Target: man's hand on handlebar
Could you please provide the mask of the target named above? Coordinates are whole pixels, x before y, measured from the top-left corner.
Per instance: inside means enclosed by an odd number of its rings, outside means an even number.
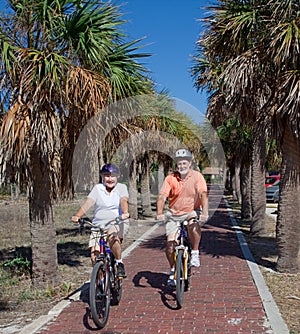
[[[121,218],[121,220],[125,220],[129,218],[130,217],[129,213],[122,213]]]
[[[72,216],[71,221],[74,223],[79,223],[79,221],[80,217],[76,216]]]
[[[202,213],[199,217],[199,222],[200,220],[201,224],[205,224],[208,220],[209,216],[207,215],[203,215]]]
[[[159,221],[165,221],[165,215],[164,214],[160,214],[156,216],[156,219]]]

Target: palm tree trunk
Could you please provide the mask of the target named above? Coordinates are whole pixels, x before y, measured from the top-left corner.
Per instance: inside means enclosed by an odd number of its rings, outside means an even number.
[[[130,167],[130,174],[128,178],[128,182],[129,202],[129,213],[131,218],[134,219],[138,219],[138,203],[137,196],[138,198],[137,185],[137,168],[136,161],[134,158]]]
[[[241,197],[242,201],[241,206],[241,218],[244,219],[250,219],[251,217],[251,175],[249,166],[245,164],[243,164],[241,170]]]
[[[164,164],[161,160],[159,161],[157,177],[158,191],[159,192],[163,184],[165,176],[164,169]]]
[[[141,177],[141,197],[142,215],[145,217],[152,217],[153,215],[151,207],[151,203],[150,184],[150,170],[149,165],[150,163],[148,154],[145,154],[142,162]]]
[[[299,219],[300,215],[300,153],[299,140],[291,131],[287,125],[283,136],[282,165],[280,188],[280,200],[278,208],[278,213],[276,230],[277,244],[279,255],[277,265],[277,270],[281,272],[296,273],[300,272],[300,223]]]
[[[266,140],[265,133],[257,128],[256,131],[254,129],[254,136],[252,156],[251,187],[251,197],[252,217],[252,221],[251,232],[252,236],[264,236],[268,235],[265,222],[266,201],[265,188],[265,166],[266,144]]]
[[[233,181],[233,197],[240,205],[241,203],[241,192],[240,187],[241,189],[240,182],[240,178],[241,162],[238,157],[235,160],[235,167],[234,165],[235,170],[232,181]]]
[[[58,276],[57,246],[56,241],[56,232],[52,207],[51,196],[51,184],[49,163],[47,157],[41,155],[37,149],[32,151],[31,160],[31,173],[32,183],[30,188],[29,197],[30,233],[31,231],[32,263],[32,282],[35,287],[44,289],[48,287],[57,285],[59,281]]]
[[[70,200],[74,198],[74,191],[72,177],[72,160],[74,149],[72,148],[63,148],[62,157],[61,172],[60,174],[59,199],[64,200]]]

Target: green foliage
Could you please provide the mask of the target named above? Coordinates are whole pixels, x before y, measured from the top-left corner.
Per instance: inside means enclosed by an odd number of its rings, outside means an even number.
[[[8,269],[13,275],[26,275],[26,276],[30,275],[31,263],[30,261],[25,259],[22,257],[18,257],[6,262],[5,261],[2,265],[4,269]]]
[[[242,150],[244,146],[245,147],[252,145],[253,136],[253,132],[251,127],[244,125],[236,118],[230,118],[222,123],[217,129],[217,133],[222,143],[227,159],[229,159],[234,156],[237,152]]]

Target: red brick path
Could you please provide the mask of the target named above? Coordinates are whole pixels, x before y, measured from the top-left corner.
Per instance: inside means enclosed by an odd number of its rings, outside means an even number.
[[[232,229],[227,211],[221,206],[215,213],[208,224],[202,229],[201,254],[201,267],[193,270],[190,291],[186,292],[184,298],[184,304],[182,309],[176,310],[175,291],[166,286],[166,282],[168,275],[168,265],[164,253],[164,227],[158,227],[148,239],[131,252],[125,260],[126,270],[128,277],[124,281],[123,296],[120,305],[111,307],[109,320],[105,329],[97,330],[89,317],[88,288],[83,292],[79,301],[72,302],[54,321],[43,328],[39,333],[45,334],[58,333],[70,334],[81,333],[92,333],[96,331],[107,334],[132,333],[145,334],[160,333],[164,334],[195,333],[270,333],[270,329],[263,326],[266,318],[260,298],[245,260],[240,249],[235,233]]]

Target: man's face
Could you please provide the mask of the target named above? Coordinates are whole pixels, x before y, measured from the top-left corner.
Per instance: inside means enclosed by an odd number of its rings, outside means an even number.
[[[115,187],[115,186],[117,183],[117,176],[113,174],[109,173],[105,173],[107,174],[103,174],[103,183],[107,186],[105,187],[111,188]]]
[[[183,175],[187,174],[190,169],[191,165],[191,161],[183,159],[181,160],[177,160],[177,168],[179,173]]]

